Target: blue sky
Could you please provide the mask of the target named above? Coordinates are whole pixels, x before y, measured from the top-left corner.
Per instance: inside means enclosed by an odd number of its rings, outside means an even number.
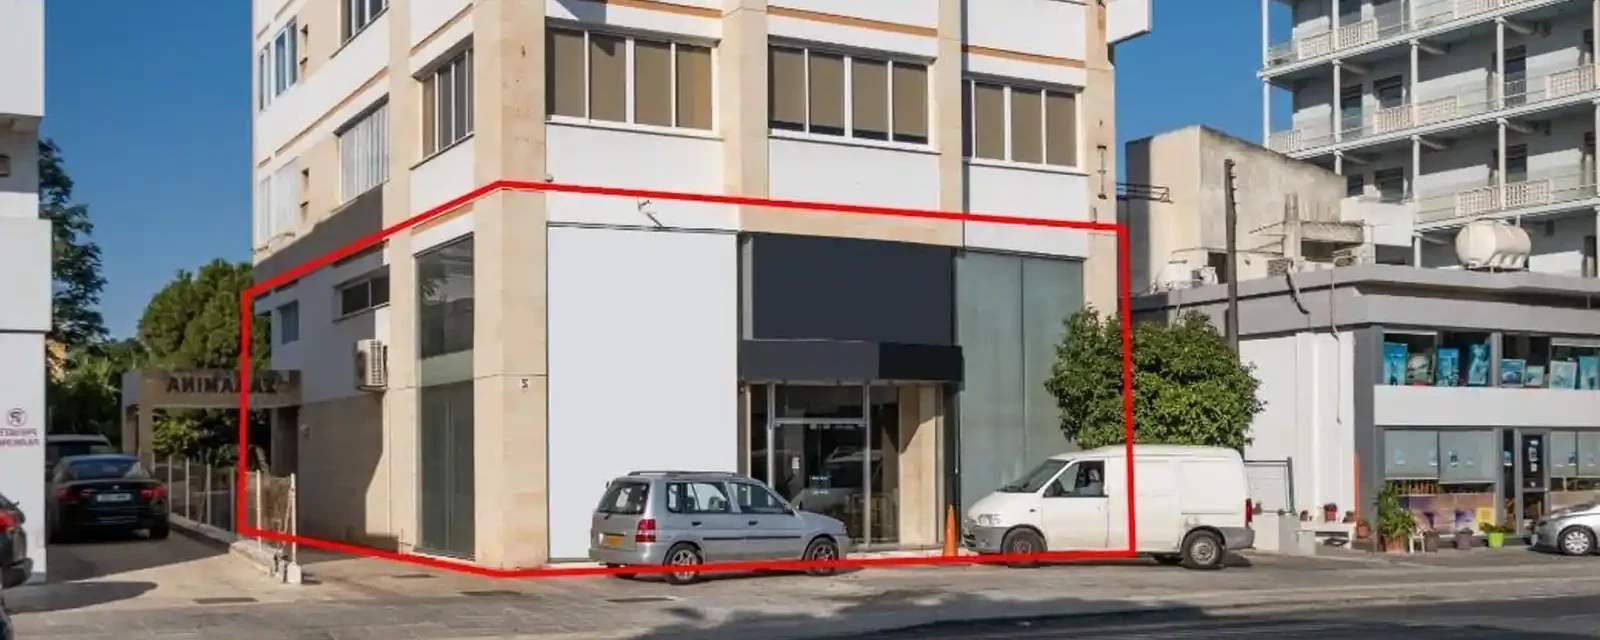
[[[246,0],[168,0],[161,2],[112,2],[97,0],[52,0],[46,14],[47,116],[43,132],[62,146],[79,201],[90,205],[108,282],[101,306],[113,335],[132,336],[146,301],[180,269],[192,269],[215,257],[247,260],[250,231],[250,3]],[[1194,123],[1203,123],[1251,140],[1259,139],[1259,5],[1254,0],[1154,0],[1155,31],[1118,49],[1119,137],[1125,141]]]

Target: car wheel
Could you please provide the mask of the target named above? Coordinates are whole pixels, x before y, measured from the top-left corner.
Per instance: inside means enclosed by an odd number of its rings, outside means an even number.
[[[841,559],[837,543],[828,537],[818,537],[809,544],[805,551],[804,560],[818,562],[833,562]],[[835,575],[838,571],[838,567],[819,567],[806,570],[810,575],[822,577]]]
[[[170,534],[170,524],[166,521],[160,521],[149,529],[148,533],[150,540],[164,540],[168,538]]]
[[[1562,530],[1557,539],[1557,546],[1564,555],[1577,556],[1589,555],[1595,551],[1595,541],[1592,533],[1580,527],[1575,526]]]
[[[1044,541],[1038,533],[1027,529],[1018,529],[1007,533],[1002,542],[1002,553],[1007,556],[1034,556],[1044,552],[1046,548]],[[1006,565],[1015,568],[1030,568],[1038,566],[1038,561],[1032,559],[1008,561]]]
[[[699,571],[693,568],[703,564],[703,559],[698,549],[687,543],[681,543],[670,548],[665,557],[664,564],[673,568],[665,574],[666,581],[673,585],[684,585],[692,583],[699,579]]]
[[[1182,565],[1186,568],[1194,570],[1215,570],[1223,568],[1226,556],[1226,550],[1220,537],[1214,533],[1207,531],[1195,531],[1186,536],[1183,543],[1181,561]]]
[[[1183,563],[1184,559],[1182,555],[1168,554],[1158,554],[1151,557],[1158,563],[1165,566],[1177,566]]]

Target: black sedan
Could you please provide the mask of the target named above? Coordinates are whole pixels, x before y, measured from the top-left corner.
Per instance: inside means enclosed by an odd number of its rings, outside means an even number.
[[[169,534],[169,506],[166,486],[150,476],[135,456],[116,454],[66,456],[58,462],[52,475],[48,525],[51,539],[61,539],[88,532],[126,532],[147,531],[151,539],[165,539]]]
[[[11,588],[23,584],[30,578],[33,563],[28,554],[28,540],[22,526],[26,519],[19,506],[0,493],[0,590]]]

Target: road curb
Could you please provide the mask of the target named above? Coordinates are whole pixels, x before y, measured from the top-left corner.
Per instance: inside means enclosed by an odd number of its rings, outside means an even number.
[[[262,572],[285,584],[300,584],[300,570],[280,555],[263,548],[258,541],[240,537],[229,531],[173,514],[169,516],[169,523],[177,530],[187,536],[198,541],[222,546],[232,555],[241,559]]]

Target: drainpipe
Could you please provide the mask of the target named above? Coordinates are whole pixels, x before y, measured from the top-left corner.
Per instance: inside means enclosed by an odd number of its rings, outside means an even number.
[[[1333,142],[1338,143],[1342,141],[1342,65],[1336,59],[1333,63],[1333,79],[1332,124]]]

